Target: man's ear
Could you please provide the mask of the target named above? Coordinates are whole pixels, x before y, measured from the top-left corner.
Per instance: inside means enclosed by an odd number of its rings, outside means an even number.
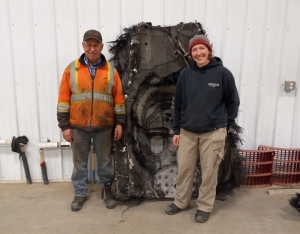
[[[105,44],[101,43],[100,51],[102,52],[104,45]]]

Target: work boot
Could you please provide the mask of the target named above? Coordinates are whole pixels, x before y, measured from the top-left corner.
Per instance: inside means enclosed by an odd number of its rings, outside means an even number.
[[[208,222],[208,220],[210,216],[210,212],[206,212],[199,210],[198,209],[195,215],[195,220],[196,222],[205,223],[207,220]]]
[[[166,214],[173,215],[177,213],[182,210],[173,203],[169,205],[165,208],[165,210]]]
[[[102,193],[102,197],[105,203],[106,208],[111,209],[115,208],[116,206],[116,201],[115,201],[113,196],[111,192],[111,185],[107,185],[103,188]]]
[[[76,197],[75,195],[73,202],[71,204],[71,210],[73,211],[77,211],[82,210],[80,209],[84,206],[83,205],[87,199],[87,196],[78,196]]]

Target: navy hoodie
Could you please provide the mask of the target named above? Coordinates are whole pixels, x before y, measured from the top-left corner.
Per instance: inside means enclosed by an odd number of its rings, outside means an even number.
[[[209,132],[219,128],[226,127],[233,124],[237,115],[239,104],[239,98],[233,75],[228,69],[224,67],[220,58],[216,57],[216,61],[210,61],[207,65],[200,68],[194,62],[191,66],[184,69],[180,72],[176,87],[174,105],[174,118],[172,127],[175,135],[179,135],[181,128],[194,133],[200,133]]]

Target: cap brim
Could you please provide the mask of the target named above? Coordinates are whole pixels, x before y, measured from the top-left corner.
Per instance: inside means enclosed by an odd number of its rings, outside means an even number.
[[[85,38],[85,41],[89,39],[94,39],[100,42],[101,43],[103,42],[101,41],[97,38],[93,37],[87,37],[89,38]]]

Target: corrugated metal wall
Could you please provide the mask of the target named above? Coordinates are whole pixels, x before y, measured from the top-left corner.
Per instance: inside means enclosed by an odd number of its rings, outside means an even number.
[[[62,141],[61,130],[57,127],[56,108],[60,80],[66,66],[83,52],[81,44],[84,31],[94,28],[101,31],[105,42],[114,41],[124,28],[143,21],[162,26],[175,25],[180,22],[192,22],[196,20],[203,24],[212,43],[215,55],[221,57],[226,67],[230,69],[235,77],[241,100],[240,112],[237,122],[245,129],[243,149],[256,149],[259,144],[281,147],[300,147],[300,107],[300,96],[297,91],[285,92],[283,84],[285,80],[300,82],[300,13],[300,0],[88,0],[0,0],[0,111],[0,139],[10,139],[14,136],[26,135],[30,140],[26,150],[33,181],[41,181],[38,142],[46,142],[48,138],[53,142]],[[50,180],[69,180],[73,167],[71,149],[51,149],[44,151]],[[25,176],[17,154],[11,152],[10,147],[0,147],[0,181],[25,181]],[[104,53],[108,58],[108,44],[105,43]]]

